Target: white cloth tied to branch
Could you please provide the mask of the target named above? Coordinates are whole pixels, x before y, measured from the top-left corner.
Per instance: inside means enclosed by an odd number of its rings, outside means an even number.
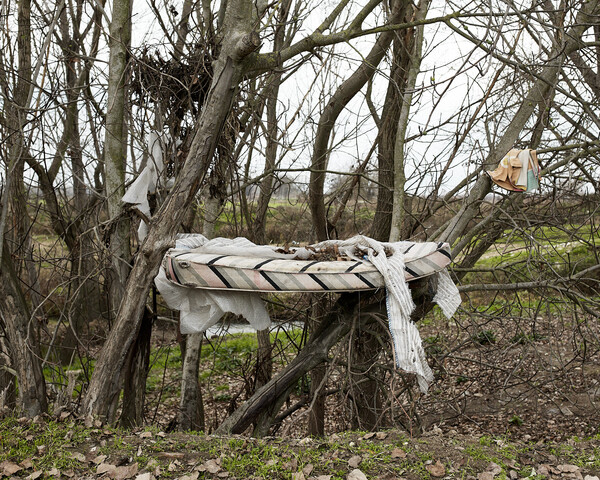
[[[408,251],[413,242],[399,242],[391,243],[379,242],[361,235],[343,241],[332,240],[319,243],[310,247],[316,251],[336,247],[340,253],[353,259],[362,261],[368,259],[383,276],[387,293],[386,304],[390,331],[393,343],[396,366],[407,372],[416,374],[421,391],[426,392],[433,379],[433,374],[427,363],[418,329],[409,318],[415,307],[405,276],[404,252]],[[217,322],[225,312],[231,312],[245,317],[255,329],[261,330],[270,326],[270,318],[258,294],[254,293],[195,289],[177,285],[167,280],[163,267],[155,280],[156,285],[169,307],[181,311],[181,330],[183,334],[202,332]],[[307,259],[313,252],[301,247],[291,254],[277,253],[272,246],[258,246],[244,238],[229,239],[217,238],[209,241],[201,235],[180,235],[176,242],[176,251],[201,247],[201,252],[222,255],[239,255],[249,257],[296,259]],[[434,275],[434,284],[438,284],[434,300],[441,308],[444,314],[450,319],[461,302],[459,291],[444,268]]]
[[[135,180],[129,187],[122,198],[122,202],[134,205],[148,218],[152,218],[148,199],[148,194],[152,194],[156,192],[158,181],[164,167],[163,156],[163,152],[161,144],[161,139],[154,131],[149,134],[149,157],[145,167]],[[138,229],[138,239],[142,242],[148,233],[148,227],[145,221],[142,220]]]

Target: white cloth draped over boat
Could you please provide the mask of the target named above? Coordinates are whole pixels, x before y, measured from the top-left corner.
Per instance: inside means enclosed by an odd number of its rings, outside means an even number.
[[[167,271],[164,263],[155,281],[156,286],[170,308],[180,311],[180,328],[182,334],[203,332],[217,322],[227,312],[244,316],[255,329],[260,330],[270,327],[270,318],[257,291],[234,291],[236,286],[227,282],[225,269],[236,270],[231,266],[233,257],[252,257],[263,260],[251,270],[262,273],[255,278],[267,278],[275,291],[298,291],[304,285],[297,281],[288,290],[285,285],[285,277],[276,277],[272,271],[268,274],[255,268],[273,259],[290,260],[304,260],[306,265],[299,270],[304,273],[314,264],[339,262],[312,262],[306,261],[317,252],[333,249],[360,264],[372,264],[383,278],[380,284],[372,288],[384,285],[387,293],[386,302],[390,333],[393,340],[394,354],[397,367],[407,372],[416,374],[421,391],[426,392],[433,379],[433,374],[427,363],[418,329],[409,318],[415,307],[406,280],[434,274],[437,290],[433,300],[439,305],[446,317],[451,318],[461,302],[458,290],[445,268],[450,261],[449,246],[445,244],[405,242],[385,243],[360,235],[347,240],[332,240],[319,243],[306,248],[297,248],[283,254],[278,247],[256,245],[245,238],[226,239],[221,237],[209,240],[201,235],[178,235],[175,248],[170,250],[165,258],[179,261],[181,266],[187,266],[194,261],[194,254],[203,259],[210,253],[209,267],[224,284],[202,287],[192,282],[178,282],[172,271],[174,262],[168,263],[171,270]],[[326,280],[320,281],[317,274],[308,273],[315,282],[316,288],[332,291],[346,291],[351,288],[337,288]],[[198,279],[199,273],[191,268],[180,268],[180,272],[189,273],[191,279]],[[226,257],[228,264],[220,265],[218,261]],[[431,254],[436,254],[444,260],[443,264]],[[249,276],[243,275],[246,284],[250,281]]]

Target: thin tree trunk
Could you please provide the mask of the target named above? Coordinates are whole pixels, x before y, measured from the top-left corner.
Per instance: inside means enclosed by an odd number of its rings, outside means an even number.
[[[178,428],[181,430],[195,430],[202,431],[205,427],[205,422],[203,400],[201,389],[198,381],[199,371],[199,365],[203,336],[201,333],[186,335],[186,344],[183,367],[180,406],[178,417]]]
[[[21,0],[18,4],[18,30],[17,34],[18,58],[18,80],[14,90],[14,98],[5,104],[5,111],[8,134],[5,147],[8,154],[6,186],[2,198],[2,217],[0,221],[0,312],[11,358],[11,364],[18,381],[18,392],[17,405],[26,416],[32,417],[47,411],[46,385],[42,372],[40,357],[39,326],[35,316],[31,316],[22,289],[18,273],[21,269],[21,264],[13,264],[14,246],[25,246],[27,258],[30,244],[30,221],[26,207],[26,193],[23,185],[26,144],[23,129],[26,124],[32,92],[31,37],[31,6],[29,0]],[[10,221],[13,227],[10,236],[6,233],[6,224]]]
[[[130,268],[129,221],[123,217],[122,198],[125,192],[124,188],[127,151],[127,140],[128,136],[125,121],[125,111],[127,88],[126,74],[128,59],[128,49],[131,37],[131,18],[132,0],[114,0],[109,34],[109,70],[106,119],[106,128],[104,149],[105,185],[109,217],[111,221],[110,247],[112,267],[110,283],[110,302],[112,313],[116,314],[122,299],[125,285]]]
[[[316,135],[311,163],[311,170],[309,186],[309,204],[317,241],[322,241],[329,238],[328,222],[326,216],[324,197],[324,187],[329,154],[328,149],[331,133],[336,121],[340,114],[350,101],[374,75],[379,64],[385,55],[396,33],[391,31],[380,35],[372,49],[356,71],[345,81],[341,84],[329,101],[320,117]],[[397,20],[394,16],[391,21]]]
[[[142,426],[144,422],[144,407],[146,383],[150,361],[150,350],[153,318],[151,313],[147,307],[144,311],[139,333],[130,350],[126,365],[127,374],[124,381],[123,404],[120,420],[121,427],[129,428]]]
[[[412,100],[417,78],[420,71],[424,27],[420,26],[415,28],[412,38],[405,47],[408,51],[408,67],[397,127],[394,150],[394,180],[393,203],[389,241],[394,242],[400,240],[409,229],[403,227],[405,208],[404,200],[406,179],[404,169],[405,139],[408,126]],[[415,20],[420,20],[426,17],[429,6],[430,0],[421,0]]]
[[[317,436],[323,436],[325,423],[325,396],[321,394],[325,390],[322,384],[325,378],[327,369],[326,365],[322,364],[317,366],[310,371],[310,390],[311,408],[308,415],[308,435]],[[312,333],[318,331],[322,321],[327,311],[327,306],[328,294],[313,294],[313,301],[311,305],[311,315],[309,327]]]
[[[33,417],[47,411],[46,389],[40,361],[41,356],[39,346],[38,326],[35,317],[31,318],[25,299],[20,290],[18,278],[12,264],[10,254],[5,250],[2,256],[2,264],[0,270],[0,311],[7,337],[11,360],[18,380],[18,392],[17,405],[27,417]]]
[[[270,338],[270,332],[268,328],[266,329],[257,331],[256,333],[258,345],[257,352],[256,369],[255,384],[254,388],[257,389],[261,387],[270,381],[272,377],[273,366],[272,355],[272,348]]]

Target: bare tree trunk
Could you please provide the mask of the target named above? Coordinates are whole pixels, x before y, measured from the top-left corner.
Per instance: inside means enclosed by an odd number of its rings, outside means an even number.
[[[104,148],[105,187],[108,200],[108,214],[111,221],[110,249],[112,257],[112,268],[110,284],[110,298],[111,310],[116,314],[122,299],[125,285],[130,268],[129,221],[124,218],[121,199],[125,192],[124,188],[127,151],[127,131],[125,123],[127,85],[126,76],[128,57],[128,49],[131,37],[131,18],[132,0],[114,0],[109,34],[109,70],[106,119],[106,130]]]
[[[10,256],[5,248],[2,257],[2,264],[0,270],[0,311],[3,322],[3,328],[6,332],[12,365],[15,371],[18,382],[18,391],[17,406],[30,418],[47,411],[46,389],[40,361],[41,356],[39,346],[38,326],[35,317],[31,317],[25,300],[20,290],[18,279],[12,265]]]
[[[144,421],[144,407],[146,383],[149,368],[150,358],[150,344],[152,329],[152,314],[147,307],[143,315],[139,333],[129,352],[125,367],[128,374],[124,376],[123,406],[120,421],[121,426],[128,428],[143,426]]]
[[[18,272],[22,266],[13,264],[13,246],[24,246],[26,251],[25,258],[30,244],[30,221],[26,207],[26,193],[23,185],[26,144],[23,130],[26,124],[32,90],[31,39],[31,9],[30,0],[21,0],[18,4],[18,80],[14,90],[14,98],[5,105],[7,132],[6,150],[8,154],[6,185],[2,197],[2,217],[0,221],[0,312],[10,354],[12,366],[18,382],[18,406],[26,416],[32,417],[47,410],[46,386],[42,371],[40,357],[39,326],[35,316],[31,316],[21,288]],[[6,224],[10,221],[13,227],[10,237],[6,233]]]
[[[413,95],[418,75],[420,71],[424,27],[421,25],[416,28],[409,44],[405,46],[408,58],[408,69],[402,99],[395,140],[394,153],[394,182],[393,203],[389,241],[394,242],[400,240],[408,229],[403,228],[403,223],[405,211],[405,203],[404,205],[406,179],[404,169],[405,141]],[[429,6],[430,0],[421,0],[415,20],[420,20],[426,17]]]
[[[183,366],[181,392],[180,407],[178,415],[178,428],[181,430],[204,430],[205,426],[205,422],[203,400],[201,389],[198,381],[199,371],[199,365],[203,336],[201,333],[186,335],[186,345]]]
[[[308,415],[308,435],[319,436],[323,436],[325,432],[325,396],[322,395],[325,385],[322,385],[325,378],[327,369],[325,363],[317,366],[310,371],[310,390],[311,408]],[[319,327],[327,311],[327,306],[328,294],[313,294],[313,301],[311,305],[310,331],[315,332],[319,330]]]
[[[342,111],[360,90],[374,75],[379,64],[385,55],[396,33],[391,31],[380,35],[372,49],[356,71],[345,81],[339,87],[329,101],[320,117],[316,135],[311,163],[311,170],[309,186],[309,201],[314,230],[318,241],[329,239],[329,232],[324,200],[324,187],[329,154],[328,150],[331,133],[337,119]],[[390,21],[394,21],[398,18],[394,16]]]
[[[251,32],[252,3],[242,0],[229,1],[224,27],[228,34],[224,39],[219,58],[215,65],[212,84],[202,109],[190,148],[187,160],[179,173],[172,189],[150,225],[148,236],[141,247],[127,281],[125,294],[113,327],[99,357],[82,405],[84,416],[96,415],[108,419],[110,401],[119,395],[120,387],[120,376],[127,352],[139,329],[146,295],[166,250],[172,245],[174,234],[192,203],[210,164],[242,74],[242,61],[260,45],[258,35]]]
[[[17,378],[14,369],[11,368],[12,364],[10,356],[10,350],[6,341],[6,328],[0,318],[0,329],[2,332],[0,336],[0,408],[7,408],[12,409],[16,407],[17,395]]]
[[[270,338],[270,332],[268,328],[266,329],[257,331],[256,333],[258,345],[257,352],[255,385],[254,389],[258,389],[270,381],[272,377],[273,366],[272,355],[272,348]]]

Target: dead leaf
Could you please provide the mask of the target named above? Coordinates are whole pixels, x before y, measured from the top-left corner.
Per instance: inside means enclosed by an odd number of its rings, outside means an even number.
[[[310,463],[303,467],[302,472],[303,472],[305,476],[309,476],[312,472],[314,470],[314,466]]]
[[[56,468],[51,468],[47,473],[48,476],[60,477],[61,475],[61,471]]]
[[[92,460],[92,462],[97,465],[99,465],[105,462],[103,461],[106,460],[107,456],[105,455],[100,455],[96,457]]]
[[[494,476],[492,472],[487,471],[487,472],[478,473],[477,480],[493,480]]]
[[[312,477],[308,480],[331,480],[331,475],[321,475],[317,477]]]
[[[407,455],[405,451],[400,448],[394,448],[391,453],[391,457],[392,459],[399,458],[406,458]]]
[[[196,471],[189,475],[185,475],[179,478],[181,479],[178,480],[197,480],[199,476],[199,472],[197,471]]]
[[[42,476],[43,472],[43,470],[39,470],[34,472],[33,473],[26,477],[26,480],[36,480]]]
[[[569,464],[565,464],[563,465],[558,465],[557,468],[560,472],[565,473],[573,473],[579,471],[579,467]]]
[[[72,470],[62,471],[62,475],[67,476],[69,478],[71,478],[75,476],[75,472]]]
[[[139,434],[140,438],[152,438],[153,434],[150,432],[146,431]]]
[[[388,434],[384,432],[377,432],[376,434],[376,438],[380,440],[387,438]]]
[[[214,474],[218,473],[221,469],[216,460],[212,459],[207,461],[204,464],[206,468],[206,469],[209,473]]]
[[[368,439],[366,440],[373,438],[376,434],[372,432],[370,433],[368,433],[364,435],[363,439]]]
[[[291,460],[285,463],[284,462],[283,468],[289,471],[293,471],[297,470],[298,466],[298,462],[296,458],[292,458]]]
[[[84,463],[82,462],[86,462],[86,456],[80,452],[74,452],[73,454],[72,452],[72,457],[78,461]]]
[[[3,475],[8,476],[10,476],[22,470],[23,470],[23,468],[15,463],[9,461],[5,461],[1,463],[0,464],[0,469],[3,473]]]
[[[111,476],[114,480],[124,480],[129,479],[136,475],[138,471],[138,463],[131,464],[133,465],[117,467],[115,471]]]
[[[354,469],[348,474],[347,479],[348,480],[367,480],[366,476],[362,471],[358,469]]]
[[[273,459],[271,459],[267,461],[265,465],[268,466],[273,466],[277,464],[277,460]]]
[[[185,458],[185,454],[181,452],[161,452],[157,454],[158,457],[168,459],[181,459]]]
[[[147,472],[137,475],[135,480],[155,480],[155,478],[151,473]]]
[[[104,463],[100,463],[97,468],[96,473],[98,475],[100,475],[108,472],[109,476],[112,476],[112,472],[116,471],[117,466],[110,464]]]
[[[502,472],[502,468],[497,464],[491,461],[488,467],[488,471],[490,471],[491,472],[494,477]]]
[[[217,477],[221,478],[225,478],[229,477],[229,472],[225,471],[219,473],[218,472]]]
[[[431,475],[435,477],[443,477],[445,474],[445,466],[438,460],[435,464],[429,465],[426,466],[426,469],[430,474]]]
[[[537,473],[541,475],[549,475],[550,471],[549,465],[545,464],[540,464],[537,469]]]
[[[292,480],[305,480],[305,476],[303,472],[301,470],[300,472],[294,473],[292,475]]]
[[[348,461],[348,466],[353,469],[357,469],[362,461],[362,457],[359,455],[354,455],[356,456],[352,456]]]

